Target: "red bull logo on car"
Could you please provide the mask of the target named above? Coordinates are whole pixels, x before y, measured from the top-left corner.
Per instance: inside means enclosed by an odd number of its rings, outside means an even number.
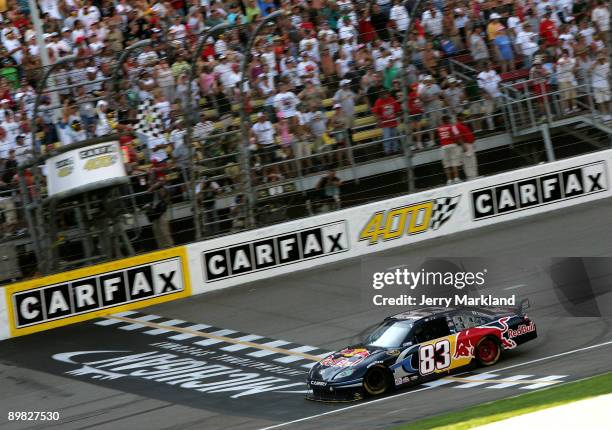
[[[491,325],[470,328],[457,333],[455,343],[455,351],[453,357],[454,359],[463,358],[470,358],[474,357],[475,346],[479,340],[486,336],[495,336],[501,343],[503,349],[512,349],[518,345],[511,339],[519,334],[513,335],[509,332],[517,332],[522,329],[520,327],[516,330],[509,329],[507,322],[511,317],[505,317],[500,319]],[[533,328],[528,331],[535,331],[535,326],[532,321]]]

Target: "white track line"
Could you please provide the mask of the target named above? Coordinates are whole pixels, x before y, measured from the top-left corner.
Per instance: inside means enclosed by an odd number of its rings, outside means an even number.
[[[349,410],[367,406],[376,403],[405,396],[435,388],[436,387],[425,387],[420,389],[378,399],[326,412],[294,420],[259,429],[260,430],[270,430],[288,426],[297,423],[318,418],[329,415],[335,414]],[[606,342],[561,353],[537,359],[495,370],[497,372],[526,365],[559,357],[575,353],[597,348],[608,345],[612,345],[612,340]]]
[[[527,286],[524,284],[517,284],[519,285],[515,285],[508,287],[504,288],[504,290],[511,290],[521,288]]]

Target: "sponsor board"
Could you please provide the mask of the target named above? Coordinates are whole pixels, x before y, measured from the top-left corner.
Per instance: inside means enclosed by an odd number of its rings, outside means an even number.
[[[549,172],[535,176],[517,179],[492,186],[470,191],[474,221],[511,213],[549,204],[577,198],[596,193],[606,192],[609,188],[606,164],[604,160],[575,167]]]
[[[76,191],[85,187],[91,189],[97,184],[102,186],[110,180],[127,177],[119,146],[117,142],[107,142],[80,149],[72,150],[50,158],[46,162],[49,196]]]
[[[171,249],[49,276],[11,285],[5,288],[5,297],[8,309],[11,336],[18,336],[52,328],[116,312],[150,305],[190,295],[191,289],[185,249],[180,247]]]
[[[206,282],[211,282],[296,263],[339,253],[347,252],[349,248],[349,239],[347,229],[347,222],[344,220],[320,226],[298,230],[288,231],[281,235],[270,236],[247,242],[239,243],[203,252],[201,257]]]

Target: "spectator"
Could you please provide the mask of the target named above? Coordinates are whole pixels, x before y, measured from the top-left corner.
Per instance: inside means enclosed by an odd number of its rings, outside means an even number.
[[[488,48],[483,38],[482,33],[482,29],[479,27],[475,27],[473,31],[469,34],[468,44],[470,51],[472,57],[476,63],[476,67],[482,68],[488,61],[490,57]]]
[[[386,89],[382,91],[381,97],[376,102],[372,110],[373,114],[377,117],[379,126],[383,131],[383,146],[385,155],[392,155],[400,152],[400,148],[397,131],[398,121],[398,117],[402,111],[399,103],[391,94],[389,90]]]
[[[576,69],[576,59],[570,56],[568,50],[564,49],[562,54],[556,64],[556,70],[561,99],[561,106],[565,114],[569,114],[578,110],[576,98],[576,89],[577,83],[575,75]]]
[[[171,234],[168,213],[168,207],[170,203],[170,195],[167,189],[165,177],[161,168],[154,168],[149,175],[151,181],[151,185],[146,191],[151,201],[146,205],[145,209],[148,218],[152,225],[154,237],[157,243],[157,248],[165,248],[173,246],[174,242]]]
[[[610,65],[608,60],[604,54],[600,53],[597,58],[597,60],[591,67],[591,80],[595,102],[603,121],[610,121],[612,118],[610,107],[611,96],[609,76],[610,76]]]
[[[351,90],[349,86],[352,81],[345,79],[340,81],[340,89],[334,94],[333,99],[334,104],[340,104],[343,113],[347,116],[348,120],[348,128],[354,128],[355,107],[357,95]]]
[[[475,137],[470,127],[464,122],[465,116],[461,114],[453,125],[453,133],[456,139],[462,146],[462,150],[463,156],[461,161],[463,166],[464,174],[468,180],[476,178],[478,175],[478,170],[475,147]]]
[[[319,191],[320,195],[318,203],[320,212],[327,212],[331,210],[336,210],[341,208],[341,200],[340,193],[342,182],[337,176],[334,169],[330,169],[325,176],[322,177],[317,184],[315,189]]]
[[[496,110],[498,105],[502,102],[501,98],[501,94],[499,86],[501,79],[493,67],[492,63],[490,61],[486,67],[477,76],[479,88],[482,90],[482,94],[484,98],[484,108],[489,129],[492,130],[495,128],[494,121],[492,115]]]
[[[442,92],[439,86],[434,82],[434,78],[430,75],[426,75],[423,79],[423,83],[419,91],[419,96],[422,102],[424,111],[428,119],[430,130],[430,146],[435,145],[434,134],[434,129],[439,125],[442,114]]]
[[[455,133],[451,124],[450,119],[447,115],[443,115],[440,124],[436,129],[436,133],[442,153],[442,162],[447,179],[447,185],[454,183],[460,182],[458,167],[461,166],[462,152],[461,147],[456,143],[461,137],[459,132]]]
[[[204,209],[204,217],[208,234],[213,235],[217,234],[219,230],[217,208],[217,198],[221,191],[221,187],[216,181],[212,180],[205,176],[203,176],[200,182],[196,187],[196,194]]]
[[[329,124],[331,127],[332,136],[335,141],[334,148],[336,155],[336,161],[338,166],[341,166],[345,159],[348,163],[345,150],[349,144],[348,128],[349,124],[349,119],[342,109],[342,105],[338,104],[333,105],[334,113],[330,119]]]

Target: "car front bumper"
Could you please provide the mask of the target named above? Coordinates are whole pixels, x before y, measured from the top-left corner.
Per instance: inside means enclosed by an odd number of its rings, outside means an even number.
[[[342,402],[360,400],[364,398],[363,385],[363,380],[361,378],[349,381],[337,382],[313,381],[307,381],[307,391],[306,398],[310,400],[332,402]]]

